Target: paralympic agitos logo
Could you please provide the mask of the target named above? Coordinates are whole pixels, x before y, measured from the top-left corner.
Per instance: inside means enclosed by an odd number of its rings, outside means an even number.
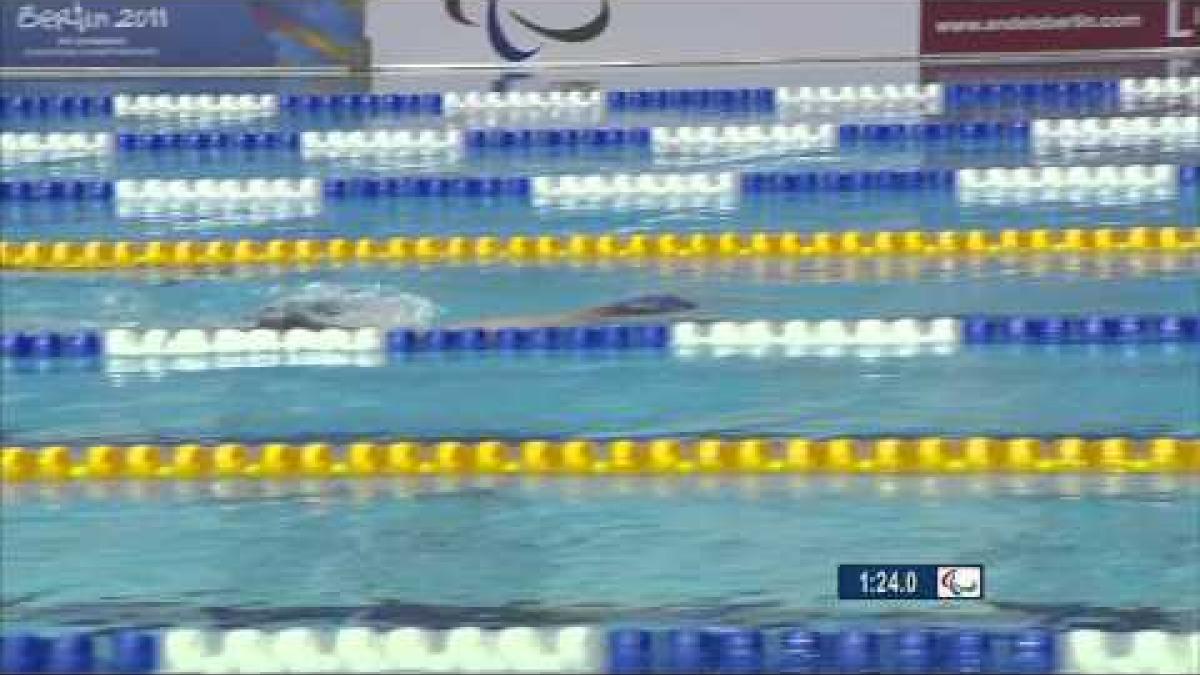
[[[601,0],[601,5],[597,14],[591,19],[582,25],[566,28],[547,27],[533,21],[520,12],[513,10],[507,12],[513,21],[526,29],[530,32],[547,40],[566,43],[580,43],[590,41],[603,33],[609,25],[610,15],[609,0]],[[516,62],[527,60],[537,54],[542,48],[541,44],[531,49],[523,49],[517,46],[505,31],[501,15],[501,0],[487,0],[486,31],[490,42],[495,52],[507,61]],[[446,13],[457,23],[467,26],[477,27],[479,24],[464,13],[463,0],[443,0]]]

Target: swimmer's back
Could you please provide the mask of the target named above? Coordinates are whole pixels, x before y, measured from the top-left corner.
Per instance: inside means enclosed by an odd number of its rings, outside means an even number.
[[[324,297],[319,299],[288,299],[263,308],[254,316],[255,327],[278,329],[304,328],[308,329],[376,327],[395,328],[425,328],[429,327],[413,320],[411,299],[380,297],[357,297],[335,298]],[[619,302],[566,313],[499,317],[456,322],[446,327],[453,328],[473,327],[487,329],[510,328],[531,328],[596,324],[620,321],[639,321],[691,311],[697,307],[695,303],[673,295],[647,295],[632,298]]]

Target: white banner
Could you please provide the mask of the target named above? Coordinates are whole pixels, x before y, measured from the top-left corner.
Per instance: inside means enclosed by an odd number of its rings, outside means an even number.
[[[618,63],[697,63],[814,58],[910,57],[918,55],[920,30],[920,0],[376,0],[368,5],[367,29],[373,45],[374,63],[381,66],[430,65],[484,65],[497,66]]]

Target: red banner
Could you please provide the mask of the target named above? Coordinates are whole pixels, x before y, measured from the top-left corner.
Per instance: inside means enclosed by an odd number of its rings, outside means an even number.
[[[921,50],[923,54],[939,54],[1179,47],[1194,47],[1200,45],[1200,0],[922,0],[922,23]]]

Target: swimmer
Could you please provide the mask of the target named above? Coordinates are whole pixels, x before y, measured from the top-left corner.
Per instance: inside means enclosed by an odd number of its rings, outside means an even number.
[[[376,327],[396,328],[427,327],[413,321],[411,299],[363,296],[348,296],[337,298],[327,297],[307,299],[295,298],[278,302],[263,308],[254,317],[254,327],[282,330],[298,328],[308,329]],[[667,315],[679,315],[697,309],[695,303],[674,295],[659,294],[634,297],[620,302],[565,313],[501,317],[451,324],[448,328],[530,328],[560,326],[592,325],[618,321],[634,321]]]

